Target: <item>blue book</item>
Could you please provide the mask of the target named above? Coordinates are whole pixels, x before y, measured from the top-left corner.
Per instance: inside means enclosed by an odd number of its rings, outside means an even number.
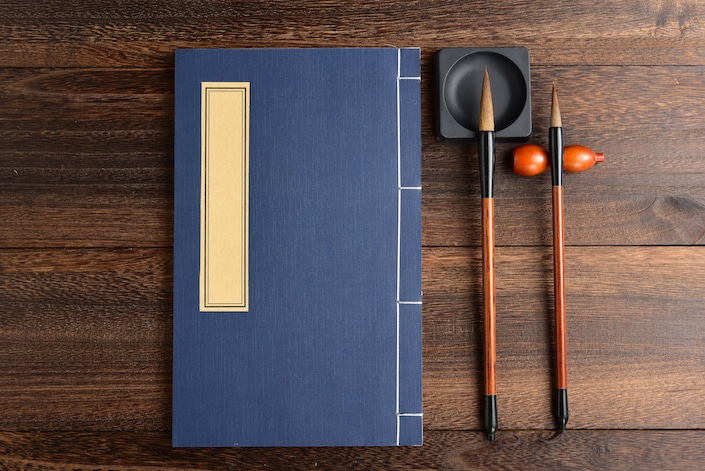
[[[174,330],[173,349],[173,446],[372,446],[421,445],[422,434],[420,50],[415,48],[345,49],[220,49],[176,51],[175,96]]]

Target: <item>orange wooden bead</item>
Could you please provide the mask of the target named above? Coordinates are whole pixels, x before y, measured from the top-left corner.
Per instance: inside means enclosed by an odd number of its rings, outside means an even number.
[[[579,145],[571,145],[564,148],[564,170],[568,172],[581,172],[590,168],[597,162],[602,162],[604,159],[604,153],[596,153],[588,147]]]
[[[524,176],[534,176],[540,174],[549,167],[550,163],[547,151],[540,146],[533,144],[524,144],[513,149],[513,169],[514,173]],[[565,171],[574,173],[584,171],[592,167],[595,163],[604,161],[604,154],[595,152],[591,149],[585,146],[579,145],[571,145],[564,147],[563,163]]]
[[[549,165],[549,161],[547,153],[541,146],[533,144],[524,144],[513,149],[513,169],[514,173],[524,176],[534,176],[543,172]]]

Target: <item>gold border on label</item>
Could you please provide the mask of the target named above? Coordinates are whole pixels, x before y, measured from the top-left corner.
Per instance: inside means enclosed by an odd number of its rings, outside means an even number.
[[[200,310],[216,312],[239,312],[248,311],[248,271],[249,167],[249,134],[250,84],[246,82],[203,82],[201,98],[201,213],[200,266]]]

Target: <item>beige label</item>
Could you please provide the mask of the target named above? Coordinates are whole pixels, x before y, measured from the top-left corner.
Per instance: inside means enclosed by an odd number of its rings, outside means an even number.
[[[203,82],[202,89],[201,222],[200,311],[248,311],[248,179],[249,157],[249,83]]]

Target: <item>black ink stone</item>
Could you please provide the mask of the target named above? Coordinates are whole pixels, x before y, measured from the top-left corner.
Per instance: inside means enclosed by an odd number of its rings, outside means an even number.
[[[485,67],[489,74],[494,108],[496,137],[522,140],[528,138],[531,133],[530,65],[528,49],[522,47],[499,47],[495,48],[444,48],[437,53],[437,69],[438,137],[442,140],[467,140],[476,138],[478,122],[481,91]]]

